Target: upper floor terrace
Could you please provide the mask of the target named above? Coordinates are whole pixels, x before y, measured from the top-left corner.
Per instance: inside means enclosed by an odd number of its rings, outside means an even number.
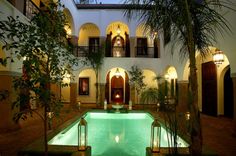
[[[65,27],[65,28],[68,33],[68,41],[75,45],[74,52],[75,56],[79,57],[83,57],[87,53],[96,51],[102,48],[101,45],[104,45],[105,57],[128,57],[155,58],[160,58],[160,44],[159,35],[157,32],[145,31],[142,25],[135,26],[128,24],[122,19],[119,11],[111,15],[110,20],[105,22],[108,13],[104,14],[103,16],[100,14],[104,8],[97,9],[97,11],[93,13],[95,14],[99,12],[100,19],[100,23],[111,22],[100,26],[96,21],[92,21],[97,19],[96,17],[92,19],[84,14],[83,10],[78,11],[79,17],[78,15],[79,22],[76,22],[77,20],[76,16],[71,12],[70,8],[65,8],[64,12],[68,20],[69,26]],[[9,2],[17,9],[22,13],[28,18],[31,19],[34,15],[34,13],[37,13],[45,7],[45,2],[48,0],[25,0],[21,1],[13,0],[6,0]],[[78,6],[84,4],[91,4],[101,6],[112,6],[114,1],[106,1],[110,4],[103,3],[105,2],[100,3],[97,1],[80,1],[72,0],[72,3],[74,3]],[[83,21],[82,17],[88,19],[87,21]],[[80,25],[76,25],[75,22],[79,24]],[[76,34],[76,29],[78,31]]]

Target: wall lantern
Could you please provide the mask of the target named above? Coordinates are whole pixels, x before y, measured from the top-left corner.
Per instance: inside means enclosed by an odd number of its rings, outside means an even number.
[[[151,134],[150,145],[152,152],[157,153],[161,152],[160,151],[161,137],[161,126],[158,121],[159,120],[155,119],[152,124],[151,127]]]
[[[65,25],[64,28],[64,29],[66,32],[66,36],[67,38],[71,38],[72,33],[71,29],[69,25]]]
[[[214,63],[218,66],[222,64],[224,61],[224,56],[223,51],[222,51],[218,49],[217,48],[213,54],[213,59]]]
[[[80,121],[78,125],[78,149],[79,151],[83,151],[86,150],[87,146],[87,123],[85,119],[84,118],[83,116],[80,120]]]
[[[115,74],[116,78],[118,78],[122,75],[121,74],[119,70],[119,68],[117,68]]]
[[[190,112],[186,112],[185,114],[185,118],[186,120],[190,120]]]

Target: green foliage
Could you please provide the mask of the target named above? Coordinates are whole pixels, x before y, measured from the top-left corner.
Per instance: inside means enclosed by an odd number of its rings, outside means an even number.
[[[99,81],[98,83],[99,72],[102,66],[104,59],[104,46],[100,47],[96,47],[99,48],[94,51],[89,51],[86,53],[85,60],[83,62],[84,65],[87,65],[92,67],[95,72],[96,78],[96,85],[95,83],[96,89],[96,104],[98,105],[99,90],[98,87],[99,87],[98,85]]]
[[[136,90],[138,95],[140,94],[142,90],[146,87],[146,85],[143,81],[143,78],[144,80],[145,76],[143,76],[143,73],[141,69],[136,66],[132,66],[131,69],[131,71],[128,71],[130,75],[130,84],[134,86]]]
[[[157,104],[159,101],[159,90],[156,88],[149,88],[145,90],[141,93],[141,95],[140,102],[144,104]]]
[[[126,14],[128,18],[137,17],[139,21],[143,23],[148,27],[149,27],[153,30],[165,30],[164,35],[168,34],[166,39],[166,35],[164,38],[171,43],[173,47],[172,48],[180,47],[180,50],[176,50],[178,51],[180,56],[188,56],[190,64],[189,89],[190,95],[192,95],[192,101],[190,104],[190,111],[192,118],[192,122],[191,137],[192,141],[191,150],[191,154],[196,155],[201,155],[202,149],[202,142],[200,118],[198,104],[198,90],[196,68],[196,51],[198,50],[203,57],[209,52],[209,46],[214,45],[214,42],[216,42],[215,34],[218,32],[226,32],[230,30],[227,22],[223,15],[222,16],[219,12],[222,7],[233,10],[231,6],[235,5],[234,3],[228,0],[220,1],[222,0],[214,0],[210,1],[204,0],[131,0],[133,1],[127,0],[124,2],[133,6],[126,10]]]
[[[60,85],[67,74],[71,74],[73,64],[74,66],[78,61],[72,54],[72,48],[68,44],[64,27],[67,23],[65,16],[62,10],[62,5],[59,3],[56,4],[50,1],[44,11],[40,11],[27,23],[22,23],[19,17],[14,18],[10,16],[6,21],[0,21],[0,34],[5,35],[2,39],[4,44],[3,48],[7,50],[12,50],[13,55],[17,56],[18,59],[23,59],[23,72],[22,76],[14,80],[14,87],[20,92],[16,102],[13,103],[13,107],[22,107],[27,108],[27,111],[20,112],[15,119],[18,120],[25,115],[22,114],[32,113],[33,109],[30,109],[30,101],[36,101],[39,107],[46,107],[46,111],[55,111],[57,110],[56,106],[61,107],[60,99],[57,99],[50,89],[50,84]]]
[[[9,95],[9,91],[7,90],[0,90],[0,101],[7,99],[7,98]]]
[[[100,69],[103,63],[104,59],[104,46],[100,47],[97,50],[88,52],[86,53],[85,60],[83,62],[84,65],[87,65],[92,67],[95,71],[97,73]]]

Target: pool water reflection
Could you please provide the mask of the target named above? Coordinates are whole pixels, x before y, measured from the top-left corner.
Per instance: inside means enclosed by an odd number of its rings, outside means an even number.
[[[85,118],[88,124],[88,145],[92,147],[92,156],[145,156],[145,151],[146,147],[150,146],[150,141],[151,123],[153,122],[153,118],[147,113],[102,113],[88,112]],[[78,146],[78,128],[77,130],[79,120],[75,121],[71,127],[67,128],[59,133],[49,141],[49,145],[69,145]],[[166,132],[162,127],[161,147],[168,147],[167,136]],[[181,147],[186,147],[189,145],[179,137],[179,141],[178,145]]]

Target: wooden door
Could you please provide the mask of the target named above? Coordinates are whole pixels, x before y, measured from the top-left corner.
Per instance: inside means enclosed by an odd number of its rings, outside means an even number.
[[[216,68],[217,68],[213,61],[205,63],[202,64],[202,112],[205,114],[215,116],[217,115],[217,79]]]

